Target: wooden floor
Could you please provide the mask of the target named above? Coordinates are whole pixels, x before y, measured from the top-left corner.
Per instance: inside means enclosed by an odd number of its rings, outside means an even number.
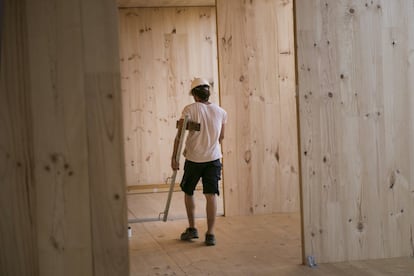
[[[217,246],[205,247],[203,235],[206,229],[205,219],[203,215],[204,208],[201,197],[199,205],[199,217],[196,222],[200,235],[200,239],[190,242],[179,241],[180,234],[187,226],[181,196],[173,196],[177,208],[168,222],[156,221],[131,223],[132,233],[130,240],[130,275],[246,275],[276,275],[280,276],[289,275],[318,275],[322,276],[339,275],[376,275],[414,275],[414,258],[405,258],[331,264],[318,264],[314,269],[301,264],[300,218],[298,214],[278,214],[243,217],[225,217],[221,216],[217,217],[216,230]],[[133,208],[141,205],[136,202],[140,197],[130,195],[129,200],[130,218],[134,217],[139,212]],[[149,208],[149,215],[155,211]]]

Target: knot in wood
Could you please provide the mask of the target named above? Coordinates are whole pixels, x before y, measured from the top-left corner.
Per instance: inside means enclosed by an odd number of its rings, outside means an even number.
[[[247,150],[244,155],[244,159],[246,163],[249,163],[251,160],[251,151],[249,150]]]

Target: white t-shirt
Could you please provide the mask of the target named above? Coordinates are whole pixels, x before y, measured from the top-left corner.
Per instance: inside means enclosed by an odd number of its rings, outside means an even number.
[[[200,163],[203,162],[207,162],[216,160],[222,157],[221,148],[219,142],[219,138],[221,131],[222,125],[226,123],[227,119],[227,115],[226,111],[214,103],[207,104],[196,102],[184,107],[182,114],[182,120],[187,115],[189,116],[189,120],[195,122],[200,123],[200,131],[189,131],[186,141],[185,149],[183,154],[187,160]]]

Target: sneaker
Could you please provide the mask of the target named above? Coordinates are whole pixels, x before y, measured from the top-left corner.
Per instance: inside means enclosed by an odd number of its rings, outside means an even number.
[[[215,236],[212,234],[206,234],[205,237],[205,244],[208,246],[214,246],[216,243]]]
[[[188,240],[200,238],[198,236],[198,232],[196,228],[190,228],[190,227],[186,229],[186,231],[181,234],[181,240]]]

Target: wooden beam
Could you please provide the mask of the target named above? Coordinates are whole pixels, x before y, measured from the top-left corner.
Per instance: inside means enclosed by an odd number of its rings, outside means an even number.
[[[144,0],[119,0],[117,1],[119,9],[120,8],[143,7],[170,7],[191,6],[193,7],[198,6],[215,6],[215,0],[150,0],[152,1]]]

